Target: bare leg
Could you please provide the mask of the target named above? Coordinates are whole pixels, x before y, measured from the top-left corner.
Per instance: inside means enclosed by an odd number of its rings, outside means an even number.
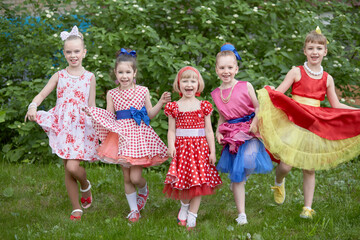
[[[145,187],[146,183],[146,180],[142,177],[142,173],[143,167],[141,166],[132,166],[130,169],[130,177],[131,183],[135,186],[139,188],[141,188]]]
[[[292,167],[282,162],[280,162],[280,163],[276,168],[276,177],[275,179],[277,183],[282,183],[284,178],[285,178],[290,171],[291,171]]]
[[[239,214],[241,213],[245,213],[245,181],[241,182],[233,182],[233,192],[236,206]]]
[[[89,185],[87,181],[86,172],[84,168],[80,166],[80,161],[78,160],[65,160],[64,158],[63,163],[64,161],[65,177],[65,183],[67,190],[73,209],[81,209],[79,201],[79,193],[77,181],[79,181],[82,189],[86,189]],[[91,195],[91,191],[87,191],[89,192],[84,192],[82,196],[85,198],[87,198]],[[74,213],[74,216],[81,215],[81,213],[76,212],[78,213]]]
[[[126,194],[130,194],[136,191],[134,184],[132,184],[130,177],[130,168],[128,168],[122,167],[122,168],[124,179],[125,192]]]
[[[304,201],[304,205],[311,208],[313,200],[315,185],[315,171],[303,170],[303,183]]]
[[[192,198],[189,203],[190,203],[189,210],[191,212],[197,214],[197,212],[198,212],[201,201],[201,196],[197,196],[193,198]],[[182,199],[183,203],[186,203],[183,201]]]

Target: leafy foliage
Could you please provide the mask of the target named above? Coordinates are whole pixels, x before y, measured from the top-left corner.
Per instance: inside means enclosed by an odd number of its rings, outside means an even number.
[[[337,1],[264,1],[257,0],[245,1],[236,0],[214,1],[187,0],[183,1],[171,0],[167,1],[153,0],[124,1],[116,0],[87,0],[74,2],[69,0],[25,0],[24,4],[14,7],[5,3],[0,3],[3,11],[0,21],[0,89],[1,158],[10,161],[47,161],[55,158],[49,150],[45,133],[34,123],[22,123],[30,101],[42,88],[53,73],[67,66],[61,51],[62,45],[59,35],[62,30],[70,30],[73,25],[77,25],[84,34],[88,53],[83,65],[90,71],[95,72],[97,79],[97,106],[105,108],[105,92],[115,86],[111,73],[114,63],[115,52],[122,47],[130,47],[137,50],[140,76],[137,82],[149,87],[154,104],[163,91],[172,91],[171,85],[177,71],[186,64],[198,67],[207,85],[201,97],[211,101],[210,92],[220,84],[214,71],[216,54],[224,42],[231,42],[236,46],[243,60],[237,78],[246,81],[250,81],[257,90],[265,85],[278,85],[292,66],[300,65],[305,61],[302,51],[304,36],[319,25],[329,40],[329,54],[323,62],[324,68],[334,77],[337,87],[343,91],[343,96],[354,97],[359,94],[360,64],[359,60],[360,44],[360,17],[358,8],[348,3]],[[166,141],[167,119],[163,114],[159,114],[151,123],[162,139]],[[39,108],[47,110],[55,105],[55,94],[51,94]],[[215,125],[218,115],[214,114],[212,119]],[[173,100],[178,97],[173,93]],[[356,87],[351,90],[348,85]]]

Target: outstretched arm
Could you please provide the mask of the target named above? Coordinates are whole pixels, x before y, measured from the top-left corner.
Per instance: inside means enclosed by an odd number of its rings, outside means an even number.
[[[149,92],[148,92],[145,97],[145,106],[147,110],[148,115],[150,119],[154,118],[159,112],[162,108],[163,105],[171,101],[171,93],[167,92],[164,92],[161,97],[160,99],[154,107],[153,108],[150,100],[150,96]]]
[[[168,156],[174,158],[176,154],[175,143],[175,128],[176,130],[175,120],[173,117],[169,116],[168,119],[168,132],[167,136],[168,148],[167,154],[168,152]]]
[[[301,73],[299,68],[298,67],[294,67],[288,72],[283,81],[276,89],[276,91],[278,91],[284,93],[288,90],[293,83],[299,81],[301,77]]]
[[[214,135],[211,123],[211,116],[210,114],[206,116],[205,117],[205,135],[209,146],[210,154],[209,158],[210,164],[214,165],[216,162],[216,155],[215,142]]]
[[[107,105],[106,110],[110,112],[115,113],[115,110],[113,102],[112,97],[110,94],[110,90],[109,92],[108,90],[106,98],[107,102]]]
[[[335,86],[334,81],[332,77],[333,76],[328,75],[327,84],[327,96],[330,103],[333,108],[351,109],[356,109],[358,108],[351,107],[347,105],[340,103],[340,101],[339,101],[335,91]]]
[[[31,102],[36,104],[36,106],[32,107],[29,108],[26,114],[24,121],[26,122],[27,118],[28,119],[31,121],[36,121],[36,107],[40,105],[45,98],[50,94],[57,85],[58,81],[58,73],[55,73],[50,79],[43,89],[40,92]]]

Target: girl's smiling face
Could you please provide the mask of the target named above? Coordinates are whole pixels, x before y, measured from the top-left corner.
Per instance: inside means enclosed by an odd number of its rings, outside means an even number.
[[[192,98],[190,97],[195,97],[197,90],[198,92],[198,87],[199,83],[197,78],[195,74],[193,74],[193,75],[187,78],[181,78],[179,81],[179,87],[181,94],[182,92],[183,97]]]
[[[136,75],[136,71],[134,71],[132,64],[132,62],[119,62],[115,70],[114,70],[117,81],[120,83],[121,89],[125,90],[126,89],[132,88],[134,83],[134,79]]]
[[[72,39],[74,40],[69,40],[65,41],[64,46],[63,53],[70,67],[77,67],[82,66],[82,61],[85,56],[86,52],[86,49],[84,49],[84,45],[81,39]]]
[[[219,58],[216,65],[216,69],[215,69],[218,76],[224,84],[225,83],[231,83],[235,77],[238,71],[238,67],[237,62],[235,57],[230,55],[228,56],[223,56],[219,57]]]
[[[323,59],[323,57],[325,57],[327,53],[327,48],[322,44],[311,42],[307,42],[304,49],[304,54],[307,58],[308,64],[313,65],[321,65],[321,63]]]

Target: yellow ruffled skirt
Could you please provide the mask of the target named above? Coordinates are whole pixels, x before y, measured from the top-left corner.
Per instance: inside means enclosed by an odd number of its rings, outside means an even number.
[[[265,146],[273,155],[277,159],[291,166],[303,169],[312,170],[318,170],[329,169],[335,167],[339,164],[351,160],[360,154],[360,134],[354,137],[341,140],[330,140],[320,137],[314,133],[304,128],[298,126],[288,119],[287,115],[280,109],[274,107],[266,89],[257,90],[260,108],[257,116],[259,120],[259,131]]]

